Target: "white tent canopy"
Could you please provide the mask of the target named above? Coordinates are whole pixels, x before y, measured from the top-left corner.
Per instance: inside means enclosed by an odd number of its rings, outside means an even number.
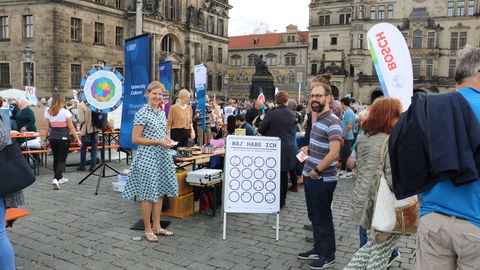
[[[17,99],[21,97],[26,97],[26,92],[23,90],[16,89],[12,88],[13,89],[1,90],[0,93],[0,97],[4,98],[4,99],[8,98],[12,98]]]

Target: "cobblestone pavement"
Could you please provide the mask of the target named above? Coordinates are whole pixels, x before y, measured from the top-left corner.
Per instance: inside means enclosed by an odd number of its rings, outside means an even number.
[[[77,172],[74,167],[67,167],[65,175],[70,181],[61,185],[61,189],[57,191],[52,190],[51,182],[53,177],[52,169],[42,168],[36,182],[26,190],[27,205],[22,207],[30,211],[30,215],[15,222],[13,228],[7,228],[9,237],[14,247],[18,269],[127,269],[131,270],[152,269],[199,269],[203,270],[216,269],[308,269],[308,261],[297,259],[296,254],[311,249],[311,244],[303,240],[312,233],[302,228],[307,222],[307,218],[303,185],[298,193],[289,192],[286,205],[280,216],[281,229],[279,242],[275,241],[275,231],[271,228],[275,221],[275,215],[245,214],[229,214],[227,222],[227,240],[222,240],[222,229],[223,215],[219,214],[215,217],[195,214],[184,219],[165,217],[161,219],[173,222],[168,228],[177,234],[172,237],[161,237],[159,243],[150,243],[145,240],[133,241],[133,236],[143,236],[141,231],[129,230],[130,226],[140,219],[139,204],[132,201],[123,200],[120,193],[112,190],[111,183],[117,178],[102,178],[99,194],[94,194],[97,181],[96,177],[88,178],[83,184],[77,185],[87,172]],[[354,182],[352,178],[339,181],[333,201],[334,221],[337,241],[336,266],[328,269],[343,269],[358,247],[358,229],[349,217],[349,204]],[[403,237],[398,244],[402,257],[390,269],[411,269],[413,261],[410,257],[415,247],[415,237]],[[118,170],[130,167],[123,160],[120,164],[117,160],[108,163]],[[69,155],[68,162],[78,160],[78,153]],[[51,168],[52,160],[50,155],[48,164]]]

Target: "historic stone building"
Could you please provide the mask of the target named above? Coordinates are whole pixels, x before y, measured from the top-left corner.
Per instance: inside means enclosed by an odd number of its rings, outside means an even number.
[[[298,91],[300,86],[302,89],[302,100],[304,96],[306,83],[308,39],[308,31],[299,31],[295,25],[290,25],[286,27],[286,32],[280,33],[253,34],[249,35],[229,37],[228,55],[229,63],[228,76],[229,74],[229,84],[225,85],[226,95],[233,98],[248,98],[250,91],[252,77],[255,72],[255,60],[261,56],[265,62],[274,78],[274,84],[280,90],[287,91],[293,99],[298,99]]]
[[[111,66],[124,73],[124,47],[125,39],[135,36],[136,17],[135,13],[137,2],[142,3],[143,8],[142,17],[143,33],[153,33],[152,51],[154,56],[152,77],[159,79],[158,62],[171,59],[174,69],[173,84],[178,88],[193,88],[193,65],[203,63],[208,67],[209,90],[219,91],[222,83],[220,74],[225,74],[228,45],[228,11],[233,7],[228,4],[228,0],[162,0],[82,0],[0,0],[0,89],[15,87],[23,90],[26,85],[29,65],[23,57],[26,46],[34,50],[31,79],[31,85],[37,87],[37,96],[49,96],[52,89],[56,86],[71,95],[70,89],[80,89],[80,83],[87,71],[95,66],[104,64]]]
[[[316,74],[328,72],[334,74],[333,83],[339,87],[341,96],[350,93],[364,102],[369,102],[372,95],[377,95],[380,88],[367,44],[367,32],[374,25],[381,22],[385,22],[393,24],[402,32],[409,47],[412,60],[414,79],[414,89],[429,92],[445,92],[454,89],[453,75],[456,62],[456,51],[468,44],[474,46],[480,46],[480,0],[441,0],[383,1],[349,0],[312,0],[309,6],[309,31],[310,41],[308,71],[310,80]]]

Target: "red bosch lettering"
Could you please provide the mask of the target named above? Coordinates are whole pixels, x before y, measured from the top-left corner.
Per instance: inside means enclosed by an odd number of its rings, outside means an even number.
[[[391,54],[391,50],[388,46],[388,41],[385,36],[384,33],[385,32],[381,32],[375,35],[377,39],[378,45],[381,49],[381,53],[384,58],[384,60],[387,64],[389,71],[391,71],[397,68],[393,55]]]

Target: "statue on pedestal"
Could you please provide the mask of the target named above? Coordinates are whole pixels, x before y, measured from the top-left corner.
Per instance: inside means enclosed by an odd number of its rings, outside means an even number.
[[[265,61],[263,61],[263,55],[259,55],[261,56],[255,60],[255,75],[270,75],[271,77],[271,74],[267,66]]]

